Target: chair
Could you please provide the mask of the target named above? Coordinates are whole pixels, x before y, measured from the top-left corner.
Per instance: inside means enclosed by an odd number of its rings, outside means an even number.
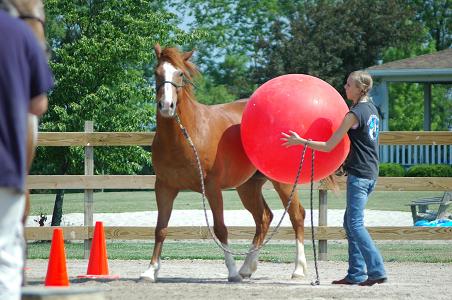
[[[448,207],[452,204],[452,192],[447,191],[442,196],[427,198],[422,198],[414,200],[409,205],[411,209],[413,221],[413,224],[420,220],[424,220],[431,221],[435,220],[444,219],[448,217],[452,217],[452,215],[448,214],[447,211]],[[438,210],[429,210],[429,205],[438,205]]]

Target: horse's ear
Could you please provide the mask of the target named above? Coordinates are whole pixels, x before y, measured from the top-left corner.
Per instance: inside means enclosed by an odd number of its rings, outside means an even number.
[[[159,59],[161,55],[162,52],[161,47],[159,43],[156,43],[154,47],[155,52],[157,59]]]
[[[195,50],[191,50],[193,51],[185,52],[183,54],[183,58],[185,61],[189,60],[192,56]]]

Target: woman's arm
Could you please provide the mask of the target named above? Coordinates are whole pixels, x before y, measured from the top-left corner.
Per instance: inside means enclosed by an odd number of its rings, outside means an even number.
[[[295,132],[289,131],[290,134],[282,133],[284,137],[280,139],[284,141],[282,145],[286,147],[297,145],[305,145],[315,150],[325,152],[329,152],[335,148],[336,146],[343,138],[348,131],[353,125],[358,123],[358,120],[354,114],[349,112],[345,116],[341,124],[328,141],[324,142],[308,140],[302,138]]]

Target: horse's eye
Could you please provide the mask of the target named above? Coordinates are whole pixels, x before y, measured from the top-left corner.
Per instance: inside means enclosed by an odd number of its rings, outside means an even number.
[[[181,77],[185,74],[181,71],[180,70],[178,75]]]

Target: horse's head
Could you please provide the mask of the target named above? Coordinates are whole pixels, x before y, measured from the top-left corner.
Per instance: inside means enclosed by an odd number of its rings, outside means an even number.
[[[47,50],[47,45],[45,37],[45,17],[44,6],[42,0],[0,0],[0,8],[7,10],[10,14],[22,19],[31,27],[42,46],[44,50]]]
[[[181,52],[175,48],[166,48],[162,50],[159,44],[155,44],[155,52],[157,59],[157,64],[155,69],[156,91],[156,98],[158,113],[163,117],[170,118],[175,116],[178,103],[180,101],[186,97],[190,97],[191,94],[192,74],[197,74],[196,67],[189,61],[194,51],[186,52]]]

